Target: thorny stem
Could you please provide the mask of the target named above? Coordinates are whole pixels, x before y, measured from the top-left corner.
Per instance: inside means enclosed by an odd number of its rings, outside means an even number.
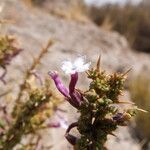
[[[100,69],[101,65],[101,55],[100,55],[97,62],[96,67],[97,71],[101,72],[101,69],[100,71],[101,67]]]
[[[38,57],[35,59],[34,60],[30,68],[26,71],[23,83],[21,84],[19,90],[20,88],[20,90],[16,99],[16,104],[13,110],[13,111],[12,115],[15,116],[15,115],[14,111],[17,110],[18,106],[20,102],[20,100],[22,96],[23,92],[26,88],[26,84],[27,78],[28,80],[32,72],[36,67],[39,63],[40,65],[40,62],[42,58],[44,55],[45,54],[48,52],[49,47],[51,47],[52,46],[54,42],[51,40],[49,40],[45,48],[42,49]]]

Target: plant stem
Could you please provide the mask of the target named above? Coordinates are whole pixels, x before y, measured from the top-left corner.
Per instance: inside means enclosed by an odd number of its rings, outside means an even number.
[[[49,47],[50,47],[52,46],[54,42],[51,40],[49,40],[45,48],[42,48],[42,49],[38,57],[35,59],[34,60],[32,64],[28,70],[26,71],[23,83],[21,84],[19,90],[20,88],[20,90],[16,99],[15,103],[16,105],[15,104],[12,114],[13,117],[17,116],[16,115],[16,110],[18,110],[18,108],[20,105],[19,106],[21,98],[23,94],[23,92],[26,88],[26,82],[29,78],[31,74],[31,73],[36,67],[40,62],[42,58],[44,55],[45,54],[48,52]]]

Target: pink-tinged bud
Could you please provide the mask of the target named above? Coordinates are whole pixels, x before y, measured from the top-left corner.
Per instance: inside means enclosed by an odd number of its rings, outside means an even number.
[[[65,136],[69,143],[73,145],[76,145],[78,139],[76,139],[78,138],[70,134],[66,134]]]
[[[78,73],[76,72],[72,74],[71,73],[71,78],[69,86],[69,90],[63,85],[57,73],[58,72],[51,72],[51,71],[48,73],[54,81],[57,88],[65,97],[68,102],[74,107],[78,109],[80,105],[82,100],[82,96],[75,88],[78,78]]]
[[[75,123],[70,124],[67,130],[66,129],[66,133],[65,136],[69,143],[73,145],[76,145],[78,138],[68,133],[72,130],[70,129],[74,129],[73,128],[78,126],[78,122],[73,122]]]
[[[57,73],[55,72],[51,72],[51,71],[48,73],[54,81],[57,88],[64,96],[69,98],[69,92],[67,88],[63,85]]]
[[[128,113],[120,113],[116,114],[114,117],[113,115],[113,120],[117,121],[119,123],[124,123],[126,126],[125,122],[129,121],[131,119],[131,115]]]
[[[113,115],[113,120],[117,121],[121,121],[123,117],[123,113],[117,113],[114,117]]]
[[[51,123],[47,124],[47,127],[52,128],[59,128],[61,126],[59,122],[55,123]]]

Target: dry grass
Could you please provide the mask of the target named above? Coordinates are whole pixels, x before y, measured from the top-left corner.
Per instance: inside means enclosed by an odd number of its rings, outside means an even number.
[[[117,5],[107,5],[99,8],[95,7],[91,7],[89,10],[89,15],[92,20],[97,24],[107,29],[107,28],[110,29],[115,30],[124,35],[125,35],[128,40],[133,48],[134,48],[141,51],[150,52],[150,18],[150,11],[149,6],[141,5],[143,4],[136,6],[132,6],[128,4],[124,7],[121,7]]]
[[[38,6],[44,3],[46,1],[44,0],[23,0],[25,3],[31,6],[31,5],[35,5]]]
[[[30,6],[30,8],[39,8],[45,11],[46,11],[52,15],[69,20],[75,20],[81,22],[87,22],[88,18],[85,14],[86,11],[85,10],[86,8],[82,0],[71,0],[73,1],[63,0],[59,1],[59,0],[28,0],[22,0],[24,1],[26,5]]]
[[[146,142],[150,141],[150,77],[140,75],[133,80],[130,85],[130,91],[132,100],[137,104],[137,106],[148,111],[148,113],[144,113],[140,112],[137,114],[136,120],[136,124],[137,132],[140,136],[140,137],[146,141],[145,143],[148,143]]]

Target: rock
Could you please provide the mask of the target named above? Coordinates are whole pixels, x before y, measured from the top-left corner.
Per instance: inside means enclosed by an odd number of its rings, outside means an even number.
[[[5,5],[3,10],[1,13],[1,17],[7,19],[13,20],[14,24],[9,24],[5,30],[5,32],[15,35],[19,40],[24,50],[12,63],[12,64],[8,69],[7,81],[12,81],[11,83],[14,88],[14,90],[18,89],[18,83],[21,83],[23,76],[23,71],[27,69],[30,65],[33,60],[33,57],[35,57],[40,53],[40,49],[46,44],[49,39],[55,40],[57,42],[49,49],[49,53],[45,55],[42,60],[42,64],[37,68],[44,77],[49,70],[56,70],[60,71],[60,65],[63,59],[70,59],[74,58],[79,55],[86,55],[88,60],[92,61],[94,64],[101,53],[102,59],[102,68],[111,71],[116,71],[121,69],[119,68],[124,68],[123,72],[124,71],[132,67],[134,71],[133,70],[132,74],[136,74],[141,71],[149,71],[150,55],[146,55],[143,53],[136,53],[129,47],[128,43],[124,37],[119,34],[115,32],[108,32],[101,29],[95,25],[91,22],[83,22],[75,20],[67,19],[63,16],[58,16],[50,14],[42,9],[28,7],[23,1],[19,0],[1,0]],[[120,137],[111,139],[108,145],[110,149],[120,150],[118,149],[127,150],[129,149],[136,150],[140,149],[138,144],[132,139],[127,127],[118,131]],[[55,130],[57,129],[53,129],[48,131],[44,139],[47,139],[46,143],[50,144],[50,140],[54,145],[53,150],[66,149],[70,149],[64,137],[65,130],[63,129]],[[78,86],[85,88],[81,85],[87,84],[83,76],[78,83],[83,83]],[[73,115],[71,106],[67,105],[68,113]],[[70,119],[71,123],[74,119]]]
[[[119,127],[117,131],[116,132],[117,137],[115,137],[109,136],[108,139],[107,148],[110,150],[121,150],[119,149],[126,150],[130,150],[128,149],[136,150],[140,150],[141,148],[140,149],[140,144],[137,144],[137,141],[132,140],[132,138],[130,134],[130,129],[129,131],[128,127]]]

